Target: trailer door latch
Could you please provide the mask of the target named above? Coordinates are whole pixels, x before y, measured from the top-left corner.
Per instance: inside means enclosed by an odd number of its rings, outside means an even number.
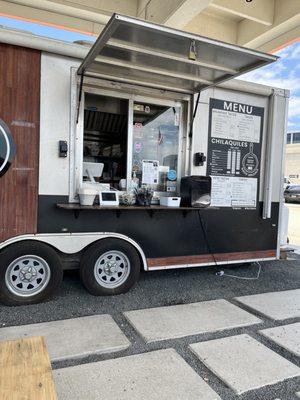
[[[205,157],[204,153],[199,152],[194,154],[194,166],[203,166],[205,161],[206,161],[206,155]]]
[[[65,141],[61,141],[63,140],[59,141],[59,157],[63,157],[63,158],[67,157],[68,149],[68,143]]]

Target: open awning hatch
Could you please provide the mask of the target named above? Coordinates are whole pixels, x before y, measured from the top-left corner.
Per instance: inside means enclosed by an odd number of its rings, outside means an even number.
[[[198,92],[205,88],[235,77],[246,72],[273,62],[277,60],[276,56],[263,53],[200,36],[126,16],[114,14],[103,30],[78,69],[78,75],[98,76],[106,79],[179,92],[190,93]]]

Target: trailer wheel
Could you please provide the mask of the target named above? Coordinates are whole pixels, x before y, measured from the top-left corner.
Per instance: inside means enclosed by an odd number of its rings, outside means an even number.
[[[90,293],[97,296],[122,294],[126,292],[135,284],[139,277],[140,269],[140,261],[139,256],[134,247],[124,241],[112,238],[113,239],[103,239],[90,246],[85,252],[81,261],[80,274],[83,284]]]
[[[0,253],[0,298],[3,303],[7,305],[20,305],[31,304],[40,302],[49,297],[60,284],[63,276],[63,271],[60,258],[54,249],[43,243],[27,241],[29,242],[19,242],[8,247]]]

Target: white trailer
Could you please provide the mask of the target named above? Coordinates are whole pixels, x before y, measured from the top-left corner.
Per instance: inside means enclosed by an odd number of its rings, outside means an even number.
[[[283,172],[285,136],[289,91],[231,79],[246,72],[276,61],[277,57],[124,16],[114,14],[94,45],[64,43],[27,34],[3,31],[0,49],[3,55],[0,67],[2,79],[1,119],[0,190],[0,291],[2,300],[7,304],[26,304],[40,301],[52,294],[61,281],[64,267],[80,266],[82,282],[92,294],[99,295],[124,293],[137,281],[141,267],[145,271],[279,259],[280,253],[280,239],[283,202]],[[94,188],[117,188],[120,180],[127,191],[144,183],[153,189],[157,198],[180,193],[186,200],[180,207],[123,205],[100,205],[84,206],[79,203],[78,191],[86,182],[85,162],[103,164],[103,173]],[[202,207],[193,207],[193,193],[199,196]]]

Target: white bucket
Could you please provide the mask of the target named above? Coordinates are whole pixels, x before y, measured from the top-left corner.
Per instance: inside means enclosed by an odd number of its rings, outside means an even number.
[[[95,198],[98,193],[96,190],[89,188],[88,188],[83,187],[78,190],[78,192],[80,200],[80,204],[84,206],[92,206],[94,202]]]

